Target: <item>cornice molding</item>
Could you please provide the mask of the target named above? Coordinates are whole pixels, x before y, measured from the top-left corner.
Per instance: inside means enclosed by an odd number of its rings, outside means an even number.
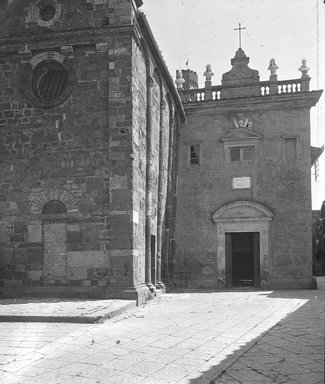
[[[204,113],[205,114],[221,114],[229,111],[230,107],[232,111],[243,111],[259,109],[260,110],[285,109],[289,109],[310,108],[316,105],[323,91],[319,90],[320,91],[315,91],[287,94],[252,97],[246,98],[248,97],[226,99],[215,101],[191,103],[183,103],[184,109],[187,115]]]

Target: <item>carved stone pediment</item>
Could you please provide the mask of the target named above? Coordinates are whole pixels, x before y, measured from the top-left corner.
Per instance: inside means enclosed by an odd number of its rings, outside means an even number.
[[[237,141],[246,141],[244,140],[251,141],[258,141],[262,140],[263,136],[260,134],[256,132],[254,132],[246,128],[239,128],[232,131],[225,136],[220,139],[220,141],[224,142]]]
[[[217,223],[224,221],[249,221],[260,220],[271,221],[273,217],[272,212],[262,205],[255,202],[249,201],[234,201],[236,202],[229,203],[223,206],[215,212],[214,212],[212,216],[212,220]]]

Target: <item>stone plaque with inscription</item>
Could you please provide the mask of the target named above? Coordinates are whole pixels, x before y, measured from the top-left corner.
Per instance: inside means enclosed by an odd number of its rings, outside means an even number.
[[[232,183],[232,188],[235,189],[250,189],[251,187],[251,178],[249,177],[236,177],[238,178],[233,178]]]

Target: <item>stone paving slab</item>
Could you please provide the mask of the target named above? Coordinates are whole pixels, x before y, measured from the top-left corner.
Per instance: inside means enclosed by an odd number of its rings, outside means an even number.
[[[0,323],[0,384],[7,384],[143,384],[261,384],[267,383],[290,384],[320,384],[324,382],[324,333],[325,291],[235,291],[224,292],[167,294],[101,324],[38,323]]]
[[[98,323],[119,315],[125,311],[136,306],[136,302],[132,300],[87,300],[37,299],[4,299],[0,301],[0,322],[48,322],[83,323]]]

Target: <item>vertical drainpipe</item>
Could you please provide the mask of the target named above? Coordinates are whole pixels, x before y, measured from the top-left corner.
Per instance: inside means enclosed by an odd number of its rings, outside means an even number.
[[[163,140],[164,132],[164,111],[166,106],[166,102],[163,99],[162,84],[160,84],[160,116],[159,139],[159,168],[158,191],[158,201],[157,224],[157,281],[156,286],[161,289],[164,289],[165,287],[161,280],[161,267],[162,245],[162,230],[164,217],[163,206],[163,190],[164,172],[163,168],[164,146]]]
[[[152,196],[151,192],[152,178],[152,112],[151,91],[153,84],[153,80],[150,75],[150,67],[149,60],[146,60],[146,71],[147,79],[146,83],[147,95],[147,105],[146,118],[147,122],[146,129],[146,180],[145,203],[146,220],[145,221],[145,276],[146,284],[152,293],[155,289],[151,280],[151,234],[152,204]]]

